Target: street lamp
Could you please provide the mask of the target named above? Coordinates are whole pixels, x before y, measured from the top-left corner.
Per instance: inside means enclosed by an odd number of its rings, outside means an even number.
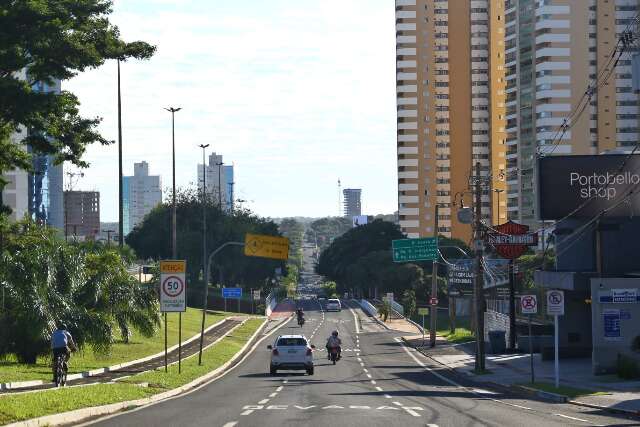
[[[120,66],[120,60],[118,57],[117,62],[117,105],[118,113],[117,111],[118,119],[118,149],[119,171],[119,224],[118,228],[119,234],[118,239],[119,247],[123,247],[124,240],[123,225],[123,172],[122,149],[122,131],[121,108],[121,89]]]
[[[177,258],[177,247],[176,240],[177,242],[176,231],[176,195],[175,172],[175,113],[181,110],[181,108],[168,107],[164,109],[172,113],[172,180],[173,184],[172,197],[172,258],[175,259]]]
[[[222,202],[221,191],[222,187],[221,176],[221,172],[222,166],[225,164],[223,162],[215,163],[217,167],[218,165],[218,191],[219,207],[222,212]]]
[[[208,298],[208,281],[206,264],[207,262],[206,237],[206,174],[205,151],[209,144],[204,145],[202,144],[198,146],[202,149],[202,156],[203,160],[202,169],[203,173],[202,192],[202,200],[203,208],[202,206],[203,222],[203,280],[205,289],[202,316],[202,330],[204,330],[205,317],[207,308]],[[201,335],[200,344],[199,361],[199,365],[201,365],[203,339],[203,335]]]

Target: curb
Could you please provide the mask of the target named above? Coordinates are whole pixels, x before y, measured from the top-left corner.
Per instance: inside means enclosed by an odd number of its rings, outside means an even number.
[[[625,409],[610,407],[592,404],[587,403],[574,400],[569,400],[565,402],[573,405],[579,406],[606,411],[612,413],[626,415],[632,415],[637,417],[640,416],[640,411],[629,410]]]
[[[569,397],[565,395],[539,390],[534,388],[521,385],[510,385],[509,388],[510,388],[528,395],[540,398],[557,403],[566,403],[569,401]]]
[[[123,362],[123,363],[73,374],[67,376],[67,381],[90,377],[107,372],[117,371],[118,370],[159,357],[164,356],[164,350],[155,354],[131,361]],[[0,391],[21,389],[42,385],[46,382],[42,380],[33,380],[29,381],[0,383]],[[206,333],[225,322],[233,316],[223,318],[223,319],[205,329],[204,333]],[[197,334],[182,342],[183,346],[192,342],[200,337],[200,333]],[[167,348],[167,353],[171,352],[178,349],[178,344]]]
[[[264,330],[269,321],[268,317],[236,354],[224,364],[212,371],[180,387],[146,398],[93,407],[79,409],[58,414],[49,415],[22,421],[6,425],[5,427],[35,427],[75,423],[90,418],[115,414],[125,410],[129,411],[138,409],[167,399],[172,398],[189,391],[194,391],[198,388],[220,377],[237,365],[235,364],[238,359],[246,357],[252,351],[247,352],[250,346],[256,347],[262,340],[287,323],[290,318],[286,318],[267,335],[263,338],[256,341],[256,337]]]

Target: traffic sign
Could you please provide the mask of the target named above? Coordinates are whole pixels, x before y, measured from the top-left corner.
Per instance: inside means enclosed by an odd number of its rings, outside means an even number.
[[[241,299],[242,297],[242,288],[222,288],[222,294],[223,298],[230,299]]]
[[[274,236],[260,235],[246,233],[245,240],[244,254],[247,256],[261,257],[282,260],[287,260],[289,253],[289,241],[287,238]]]
[[[563,291],[557,290],[547,291],[547,314],[556,316],[559,315],[564,315],[564,295]]]
[[[424,316],[429,315],[429,308],[427,307],[420,307],[416,310],[418,311],[418,315],[420,315]]]
[[[520,300],[521,306],[521,314],[537,314],[537,295],[523,295]]]
[[[438,259],[438,246],[437,237],[430,237],[426,238],[392,240],[393,260],[395,262],[403,262],[429,260],[433,261]]]
[[[182,312],[186,311],[186,283],[185,279],[186,267],[186,261],[182,260],[166,260],[160,262],[160,312]]]
[[[253,290],[253,300],[260,300],[261,298],[261,291],[259,290]]]
[[[437,305],[438,303],[438,299],[435,297],[431,297],[430,300],[430,304],[433,305]]]

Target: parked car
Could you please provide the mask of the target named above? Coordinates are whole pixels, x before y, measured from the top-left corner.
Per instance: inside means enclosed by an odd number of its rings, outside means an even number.
[[[271,350],[270,371],[271,376],[277,374],[277,370],[306,370],[308,375],[314,375],[313,352],[316,346],[311,345],[303,335],[282,335],[277,338],[273,344],[266,347]]]
[[[341,304],[339,299],[329,299],[326,304],[326,311],[335,311],[340,312],[341,310]]]

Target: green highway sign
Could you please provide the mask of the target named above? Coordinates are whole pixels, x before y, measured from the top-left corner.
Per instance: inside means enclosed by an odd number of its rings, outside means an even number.
[[[423,315],[421,316],[429,315],[429,308],[425,307],[421,307],[417,309],[418,315]]]
[[[429,260],[433,261],[438,259],[438,250],[437,237],[427,237],[429,238],[407,239],[396,240],[392,241],[393,261],[396,262],[402,262]]]

